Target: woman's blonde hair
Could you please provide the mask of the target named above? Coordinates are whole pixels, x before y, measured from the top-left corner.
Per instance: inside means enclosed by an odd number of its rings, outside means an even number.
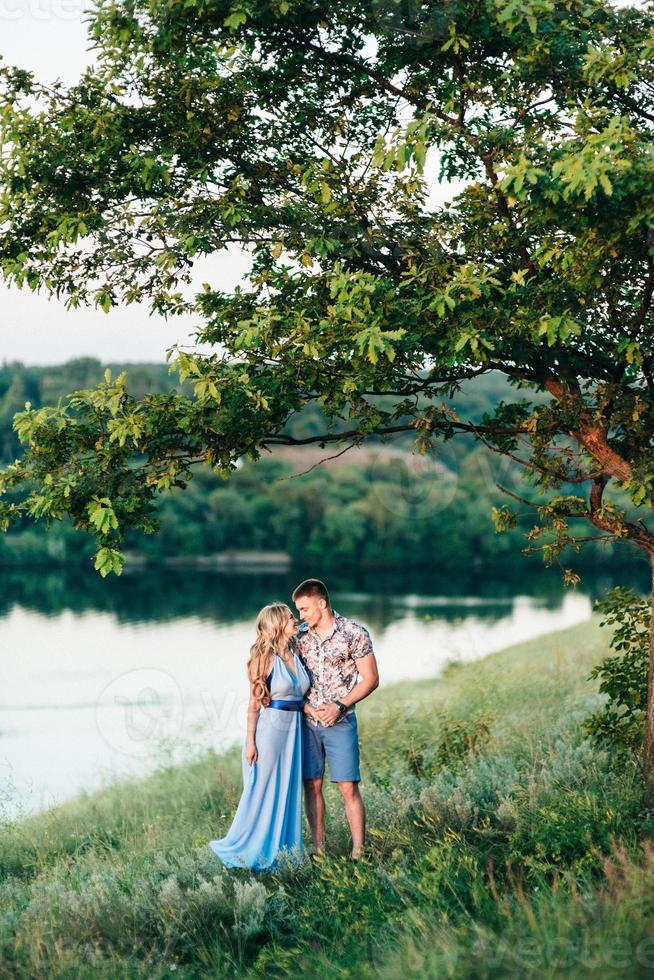
[[[269,661],[279,649],[281,643],[284,630],[288,623],[288,615],[292,612],[286,604],[279,602],[273,602],[262,608],[258,615],[256,622],[257,635],[255,641],[250,650],[250,658],[247,665],[252,694],[260,707],[266,707],[271,699],[270,691],[267,680]]]

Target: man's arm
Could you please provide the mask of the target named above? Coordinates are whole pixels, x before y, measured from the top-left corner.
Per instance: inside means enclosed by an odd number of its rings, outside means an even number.
[[[357,668],[361,679],[348,694],[341,699],[342,703],[347,705],[348,707],[362,700],[378,687],[379,683],[379,677],[376,658],[373,652],[362,657],[357,660]]]
[[[357,669],[361,679],[348,694],[341,699],[341,703],[349,707],[362,700],[379,686],[379,677],[375,654],[369,653],[357,659]],[[340,709],[336,704],[332,703],[314,710],[323,724],[330,725],[334,723],[340,715]]]

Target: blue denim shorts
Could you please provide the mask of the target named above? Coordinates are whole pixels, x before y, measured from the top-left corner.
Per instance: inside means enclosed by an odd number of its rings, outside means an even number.
[[[303,738],[303,779],[323,779],[325,770],[325,760],[329,768],[330,782],[360,781],[358,731],[357,715],[353,712],[344,715],[331,726],[315,725],[304,715],[302,728]]]

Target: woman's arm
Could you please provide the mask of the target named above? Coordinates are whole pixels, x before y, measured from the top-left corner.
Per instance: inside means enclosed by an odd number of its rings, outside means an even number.
[[[319,716],[316,714],[316,710],[311,706],[309,702],[305,700],[303,704],[303,713],[313,720],[320,720]]]
[[[256,731],[260,708],[251,691],[248,707],[247,718],[246,755],[246,760],[249,766],[257,760],[258,756],[255,739]]]
[[[253,678],[248,675],[250,683],[250,696],[248,705],[247,720],[246,751],[246,759],[249,765],[258,760],[258,754],[256,744],[256,732],[257,724],[260,712],[260,705],[254,695],[253,690]],[[266,677],[271,670],[271,663],[268,663]]]

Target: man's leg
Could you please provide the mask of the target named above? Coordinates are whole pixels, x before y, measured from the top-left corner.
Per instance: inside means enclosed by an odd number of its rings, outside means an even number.
[[[352,857],[359,858],[363,849],[365,834],[365,809],[359,789],[360,771],[359,759],[358,726],[356,714],[352,713],[326,729],[323,737],[331,781],[338,784],[345,806],[345,811],[352,837]]]
[[[304,780],[306,811],[311,832],[314,851],[323,851],[325,842],[325,802],[322,790],[323,779],[319,778]]]
[[[343,798],[345,806],[345,811],[352,837],[352,857],[357,858],[361,856],[365,839],[365,809],[359,789],[358,782],[346,781],[339,781],[337,784]]]

